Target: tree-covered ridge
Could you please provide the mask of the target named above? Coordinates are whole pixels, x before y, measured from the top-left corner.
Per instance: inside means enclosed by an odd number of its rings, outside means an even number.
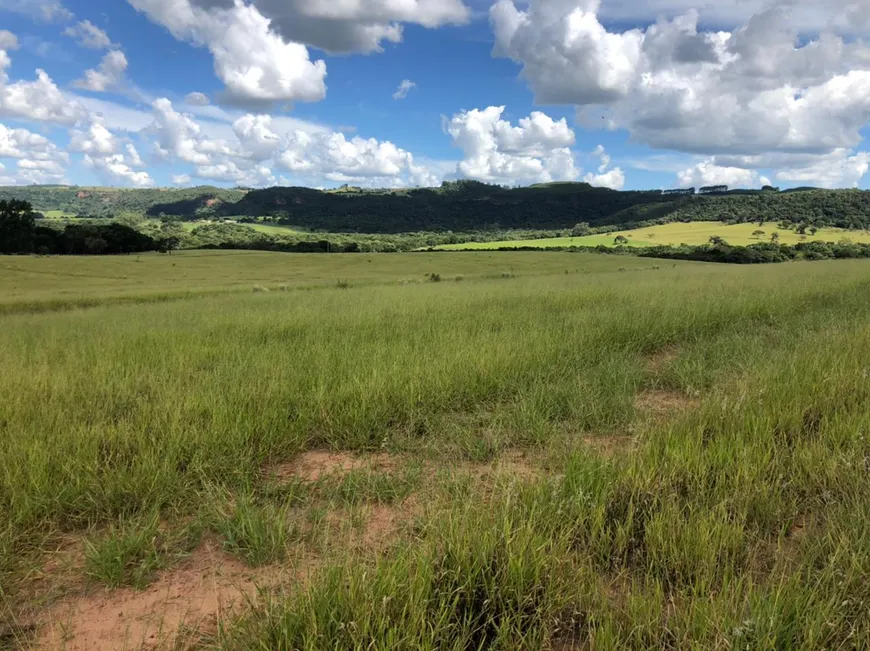
[[[20,199],[30,202],[37,212],[98,217],[116,217],[131,214],[188,221],[213,217],[255,218],[264,217],[301,230],[352,233],[392,234],[418,232],[453,232],[569,229],[582,222],[597,230],[617,230],[673,221],[786,222],[808,228],[830,226],[851,229],[870,229],[870,192],[855,190],[827,190],[809,189],[781,192],[772,187],[761,191],[742,190],[701,194],[666,194],[661,191],[616,191],[580,183],[552,183],[519,188],[508,188],[471,181],[460,181],[424,189],[370,190],[348,187],[327,191],[298,187],[277,187],[259,190],[199,188],[127,190],[50,186],[0,188],[0,200]]]
[[[116,217],[127,213],[145,215],[155,205],[169,203],[177,206],[185,218],[195,218],[202,214],[209,215],[225,203],[235,203],[245,196],[246,191],[238,189],[225,189],[208,186],[178,189],[169,188],[155,189],[127,189],[71,186],[16,186],[12,187],[0,187],[0,201],[20,200],[28,202],[39,213],[59,212],[71,216]]]

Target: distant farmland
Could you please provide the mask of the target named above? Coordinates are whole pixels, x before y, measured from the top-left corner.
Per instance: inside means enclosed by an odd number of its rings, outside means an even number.
[[[442,250],[468,250],[497,249],[507,247],[534,247],[541,248],[613,246],[616,236],[627,237],[629,246],[640,247],[687,244],[692,245],[706,244],[715,235],[734,245],[747,245],[769,240],[777,232],[781,243],[790,244],[814,240],[836,242],[846,238],[855,242],[870,243],[870,231],[850,231],[832,228],[819,229],[816,234],[803,236],[792,230],[781,229],[771,223],[760,226],[756,223],[745,223],[730,225],[723,222],[676,222],[652,227],[581,237],[568,237],[533,240],[522,240],[446,245],[437,247]],[[752,235],[759,230],[764,231],[764,236]]]

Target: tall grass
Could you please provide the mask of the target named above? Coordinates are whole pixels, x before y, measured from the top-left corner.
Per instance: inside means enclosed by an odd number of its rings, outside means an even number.
[[[254,565],[278,561],[298,533],[288,523],[289,509],[324,499],[344,506],[368,502],[388,507],[422,491],[433,503],[414,540],[372,563],[337,564],[303,592],[278,598],[212,640],[225,648],[326,649],[594,648],[867,649],[870,594],[862,581],[870,567],[868,461],[870,457],[870,335],[866,329],[870,267],[861,261],[782,265],[763,269],[694,265],[621,273],[594,255],[544,254],[511,261],[516,278],[475,276],[462,283],[364,284],[337,290],[334,278],[317,291],[225,294],[161,303],[104,306],[49,314],[9,314],[2,317],[0,393],[0,570],[23,581],[18,560],[38,546],[36,533],[104,529],[114,522],[144,522],[155,513],[204,517],[230,550]],[[444,485],[421,466],[387,474],[365,469],[285,489],[264,485],[264,469],[315,448],[428,454],[432,465],[461,458],[478,464],[516,446],[556,450],[551,475],[482,489]],[[91,551],[93,566],[114,583],[130,582],[128,572],[150,558],[143,527],[119,530]],[[694,409],[661,417],[639,412],[634,399],[643,391],[668,391],[698,400]],[[606,435],[633,436],[632,451],[610,457],[583,448],[583,438]],[[670,349],[674,358],[653,369],[649,358]],[[587,261],[590,274],[564,274],[565,267]],[[536,273],[535,263],[546,258],[550,273]],[[424,273],[452,273],[445,264]]]

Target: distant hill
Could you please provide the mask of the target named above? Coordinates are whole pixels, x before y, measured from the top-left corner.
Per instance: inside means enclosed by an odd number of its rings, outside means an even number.
[[[231,190],[207,186],[179,189],[172,188],[160,189],[125,189],[98,187],[51,186],[0,187],[0,200],[19,199],[29,201],[37,212],[61,212],[75,216],[104,217],[115,217],[125,213],[145,215],[155,205],[169,203],[185,211],[185,216],[192,218],[201,213],[211,214],[224,203],[235,203],[245,196],[246,190]]]
[[[508,229],[567,229],[583,221],[594,227],[629,227],[654,222],[685,221],[766,222],[787,220],[793,223],[854,229],[870,229],[870,192],[855,190],[821,190],[812,188],[786,192],[741,190],[704,195],[663,193],[659,191],[617,191],[593,187],[584,183],[552,183],[520,188],[505,188],[472,181],[459,181],[428,189],[370,190],[348,187],[327,191],[298,187],[277,187],[259,190],[223,189],[205,186],[196,188],[127,190],[54,186],[0,188],[0,200],[14,198],[30,201],[38,212],[59,211],[74,215],[109,217],[129,213],[188,220],[212,217],[269,217],[295,228],[333,232],[394,233],[430,231],[450,231],[461,232]]]

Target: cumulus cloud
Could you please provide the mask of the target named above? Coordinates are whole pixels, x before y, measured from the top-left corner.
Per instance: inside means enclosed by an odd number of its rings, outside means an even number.
[[[611,168],[611,157],[607,154],[605,148],[599,144],[593,154],[600,159],[600,164],[596,173],[587,173],[583,178],[584,182],[596,187],[604,187],[615,190],[621,190],[625,184],[625,176],[623,170],[619,167],[615,167]]]
[[[46,137],[22,128],[10,128],[0,122],[0,158],[8,158],[38,160],[47,160],[59,162],[68,162],[68,156]]]
[[[94,157],[85,153],[84,158],[84,165],[92,169],[105,178],[113,179],[123,185],[140,188],[155,187],[155,182],[146,171],[134,171],[122,153],[104,157]]]
[[[839,149],[826,156],[816,157],[806,164],[778,171],[775,176],[777,180],[798,183],[803,185],[811,184],[829,188],[856,187],[870,169],[870,153],[864,152],[853,154],[847,150]]]
[[[273,185],[276,181],[273,171],[277,167],[292,173],[297,183],[320,184],[326,181],[374,186],[434,185],[441,181],[424,166],[417,163],[411,154],[390,142],[356,137],[349,139],[342,133],[306,125],[291,119],[252,114],[244,115],[234,120],[229,138],[214,138],[206,136],[200,123],[191,115],[178,112],[168,99],[162,98],[153,104],[153,121],[144,133],[155,137],[155,153],[165,161],[190,163],[193,167],[190,175],[203,179],[248,186]]]
[[[203,93],[199,92],[190,92],[185,98],[185,103],[194,106],[207,106],[210,104],[210,100],[208,96]]]
[[[352,0],[340,2],[333,0],[253,0],[253,4],[261,14],[271,21],[272,28],[285,40],[312,46],[331,53],[374,52],[381,50],[383,41],[398,42],[402,40],[403,24],[414,24],[433,29],[448,24],[463,24],[469,20],[471,13],[461,0]],[[235,0],[192,0],[193,4],[206,9],[224,8],[232,5]]]
[[[137,187],[152,187],[156,184],[147,172],[134,170],[133,167],[141,167],[143,163],[135,146],[114,134],[107,128],[102,117],[93,116],[87,130],[71,129],[69,151],[83,154],[84,165],[93,170],[102,178],[113,184]]]
[[[470,18],[470,10],[459,0],[352,0],[345,2],[330,0],[257,0],[250,2],[239,0],[127,0],[131,5],[148,16],[153,21],[166,27],[176,38],[206,47],[212,52],[216,75],[225,84],[229,98],[241,102],[320,101],[325,95],[326,64],[323,60],[311,60],[307,45],[332,53],[369,52],[381,51],[383,42],[400,42],[404,23],[433,28],[448,24],[462,24]]]
[[[843,0],[827,3],[811,0],[806,3],[830,17],[810,39],[800,31],[805,3],[781,2],[767,7],[754,0],[743,3],[717,3],[726,7],[742,6],[738,13],[744,22],[729,31],[705,31],[699,28],[699,15],[685,0],[659,1],[660,14],[685,11],[672,19],[661,19],[644,29],[612,30],[603,26],[600,14],[608,9],[597,0],[531,0],[521,9],[510,0],[499,0],[491,9],[490,16],[496,40],[494,55],[515,60],[539,103],[578,105],[578,117],[584,124],[627,129],[634,140],[650,146],[706,155],[753,155],[769,152],[825,154],[840,148],[855,148],[861,140],[861,130],[870,120],[870,49],[862,40],[837,34],[836,29],[857,19],[867,22],[866,2]],[[630,3],[616,1],[628,10]]]
[[[168,98],[160,98],[153,103],[153,122],[145,131],[157,136],[155,151],[158,156],[165,160],[175,159],[201,166],[208,166],[213,156],[229,155],[233,153],[225,141],[204,136],[199,125],[191,116],[177,112]]]
[[[563,180],[575,180],[579,175],[570,148],[575,142],[575,135],[564,119],[554,121],[544,113],[534,112],[528,117],[520,119],[516,127],[501,118],[505,106],[492,106],[482,110],[478,109],[460,112],[444,122],[445,132],[451,136],[454,145],[463,151],[464,157],[457,167],[457,176],[493,183],[519,184]]]
[[[46,22],[66,22],[74,18],[74,14],[67,9],[57,0],[0,0],[0,11],[8,11],[21,14],[32,18]]]
[[[15,50],[18,49],[19,45],[17,36],[8,30],[0,30],[0,50],[5,51]]]
[[[406,79],[401,82],[398,87],[396,91],[393,95],[393,100],[398,100],[405,99],[410,91],[418,85],[414,82]]]
[[[36,70],[37,79],[31,82],[20,80],[10,84],[7,70],[12,63],[7,50],[17,47],[17,40],[8,32],[0,32],[0,42],[6,45],[6,49],[0,48],[0,118],[15,118],[66,125],[71,125],[87,117],[87,112],[80,103],[67,99],[46,72],[40,69]]]
[[[682,187],[689,187],[721,185],[727,185],[733,187],[756,187],[763,184],[755,171],[743,168],[717,165],[715,159],[708,159],[677,173],[678,184]]]
[[[177,175],[172,175],[171,179],[173,184],[181,186],[188,185],[192,182],[192,178],[189,174],[179,174]]]
[[[12,128],[0,123],[0,158],[15,159],[15,169],[14,174],[2,176],[3,183],[9,185],[18,185],[38,183],[56,183],[64,180],[66,167],[69,162],[69,155],[43,136],[22,128]]]
[[[84,20],[72,26],[67,27],[64,31],[64,34],[76,40],[81,46],[92,49],[107,49],[113,46],[112,42],[106,32],[92,23],[88,20]]]
[[[116,89],[122,84],[128,65],[127,59],[123,52],[116,50],[112,50],[105,55],[97,69],[86,70],[84,78],[74,82],[75,87],[96,92],[104,92]]]
[[[285,41],[272,29],[270,20],[263,16],[256,6],[237,0],[210,3],[207,7],[192,4],[190,0],[129,0],[130,4],[147,15],[151,20],[164,26],[177,38],[208,48],[213,56],[215,73],[224,84],[230,97],[242,101],[272,102],[277,101],[319,101],[325,96],[326,65],[322,60],[312,61],[305,45]]]

